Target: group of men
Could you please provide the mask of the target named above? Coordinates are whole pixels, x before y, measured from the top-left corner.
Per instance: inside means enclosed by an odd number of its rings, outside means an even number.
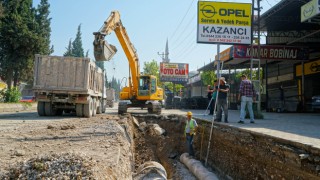
[[[208,85],[208,89],[207,90],[208,92],[209,104],[208,106],[210,110],[209,116],[214,114],[214,110],[217,110],[216,118],[213,120],[220,123],[222,119],[222,110],[224,113],[224,122],[228,124],[228,106],[227,97],[230,87],[226,82],[224,77],[220,77],[218,81],[214,81],[214,86]],[[250,117],[250,123],[254,123],[254,116],[252,106],[252,104],[255,100],[255,96],[256,94],[252,82],[248,79],[246,75],[242,75],[241,77],[241,81],[239,90],[238,101],[241,101],[240,120],[238,123],[244,123],[245,115],[246,115],[245,106],[248,109]]]
[[[228,114],[227,95],[229,91],[230,87],[222,76],[219,80],[214,82],[214,86],[212,87],[208,84],[208,93],[209,103],[208,107],[210,108],[210,115],[214,115],[214,109],[216,106],[217,112],[216,118],[213,120],[220,123],[222,119],[222,110],[224,113],[224,122],[228,124]],[[249,112],[250,118],[250,123],[254,123],[254,116],[252,106],[252,104],[255,100],[255,91],[252,82],[248,79],[246,75],[241,75],[241,81],[239,91],[238,100],[241,101],[240,120],[237,122],[243,124],[245,118],[246,112],[245,107],[247,106]],[[184,133],[186,137],[188,151],[190,156],[194,156],[194,152],[192,142],[193,144],[193,138],[197,131],[198,125],[195,119],[192,118],[192,112],[188,111],[187,114],[187,119],[185,127],[185,131]]]

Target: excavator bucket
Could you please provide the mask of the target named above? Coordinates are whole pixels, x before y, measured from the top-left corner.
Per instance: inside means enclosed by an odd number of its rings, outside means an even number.
[[[117,51],[116,47],[112,45],[107,43],[107,41],[103,40],[98,43],[99,44],[94,44],[94,56],[96,61],[109,61],[114,56]]]

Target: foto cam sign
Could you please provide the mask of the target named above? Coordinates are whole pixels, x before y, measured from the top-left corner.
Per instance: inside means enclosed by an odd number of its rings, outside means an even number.
[[[202,1],[198,1],[198,21],[197,42],[200,43],[238,44],[251,44],[251,4],[245,3],[236,3],[220,2]]]
[[[189,69],[189,65],[184,63],[160,63],[160,81],[163,82],[171,82],[182,83],[186,83],[188,80]]]

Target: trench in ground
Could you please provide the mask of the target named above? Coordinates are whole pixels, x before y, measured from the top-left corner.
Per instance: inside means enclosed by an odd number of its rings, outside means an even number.
[[[190,180],[197,179],[193,175],[180,161],[180,155],[186,152],[186,143],[184,135],[183,137],[184,128],[183,121],[180,117],[173,115],[168,117],[166,116],[157,116],[140,115],[134,116],[139,123],[139,127],[135,126],[133,134],[134,140],[134,148],[135,168],[136,170],[139,166],[148,161],[155,161],[161,164],[165,168],[167,175],[167,179],[186,179]],[[154,128],[156,124],[166,131],[162,135],[158,135]]]
[[[219,123],[213,123],[199,120],[198,122],[200,131],[194,138],[194,146],[196,159],[200,159],[203,165],[205,164],[204,160],[207,159],[207,166],[210,170],[215,169],[214,173],[221,179],[230,179],[231,177],[237,179],[319,179],[320,175],[320,150],[307,144],[298,143],[290,140],[272,136],[227,125]],[[183,135],[186,117],[177,115],[161,116],[153,115],[146,115],[144,116],[136,116],[141,126],[144,121],[147,125],[145,129],[141,130],[134,128],[134,142],[135,150],[134,154],[135,160],[135,168],[147,161],[156,161],[163,165],[166,170],[168,175],[168,179],[186,179],[187,176],[181,175],[178,168],[180,155],[187,152],[185,138]],[[153,129],[153,124],[157,124],[166,131],[162,136],[157,135]],[[212,139],[209,138],[211,130],[212,127]],[[210,152],[208,157],[208,148]]]

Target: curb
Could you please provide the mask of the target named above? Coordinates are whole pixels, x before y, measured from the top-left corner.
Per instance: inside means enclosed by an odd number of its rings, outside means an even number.
[[[5,112],[17,112],[21,111],[36,110],[37,108],[37,103],[31,103],[30,105],[25,103],[0,103],[0,113]]]

